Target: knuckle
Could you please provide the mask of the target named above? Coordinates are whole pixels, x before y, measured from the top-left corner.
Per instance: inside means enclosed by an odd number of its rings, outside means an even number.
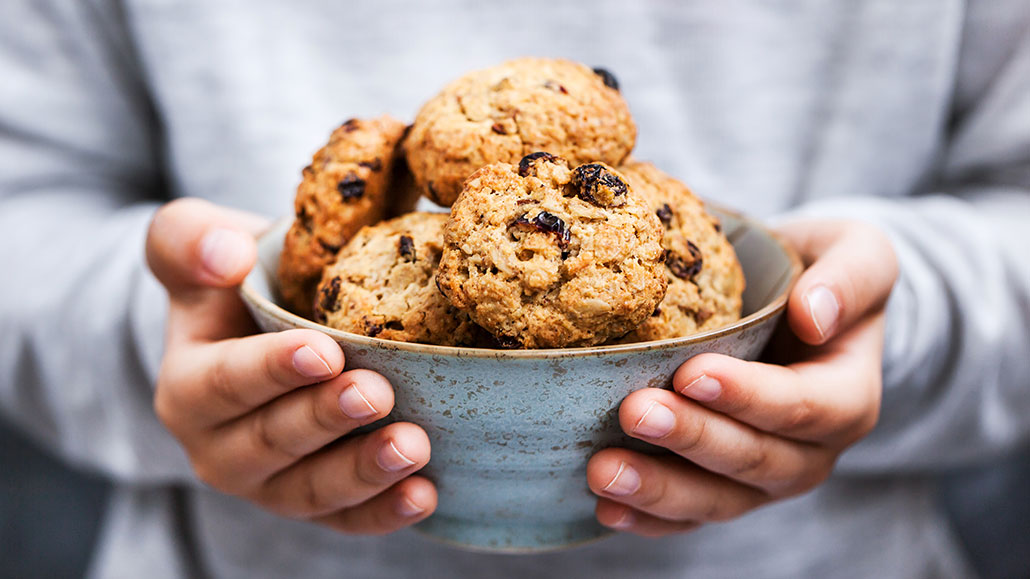
[[[259,454],[271,455],[286,459],[289,463],[301,457],[300,454],[291,450],[273,435],[272,430],[269,425],[269,416],[267,411],[257,412],[252,421],[252,425],[251,438],[255,448]]]
[[[791,485],[786,488],[784,496],[794,496],[808,491],[818,486],[828,479],[833,470],[834,460],[829,460],[824,464],[820,464],[808,469],[799,475]]]
[[[769,456],[769,452],[764,443],[759,443],[756,448],[748,452],[740,461],[733,465],[729,474],[733,478],[740,480],[760,480],[764,478],[770,463]]]
[[[641,507],[648,510],[658,510],[666,500],[668,494],[667,481],[664,477],[652,477],[650,481],[646,481],[642,484],[640,489],[637,494],[636,504]]]
[[[720,522],[732,518],[722,502],[713,496],[707,498],[700,506],[698,512],[700,520],[708,522]]]
[[[693,453],[702,449],[705,443],[707,434],[707,420],[701,417],[689,428],[682,433],[677,442],[675,451],[679,454],[684,455]]]
[[[791,405],[780,426],[779,430],[785,433],[796,433],[810,430],[818,422],[818,416],[815,403],[809,398],[805,396],[799,399],[795,404]]]
[[[338,405],[334,403],[326,404],[321,402],[321,397],[315,396],[311,396],[308,403],[305,405],[308,418],[308,423],[314,425],[315,428],[327,434],[335,434],[342,433],[345,429],[345,419],[341,411],[337,410],[328,412],[327,408],[338,408]]]
[[[225,403],[232,408],[239,408],[246,407],[245,401],[241,397],[240,392],[232,378],[232,373],[228,367],[228,363],[229,357],[220,356],[213,363],[208,374],[208,384],[213,395]]]

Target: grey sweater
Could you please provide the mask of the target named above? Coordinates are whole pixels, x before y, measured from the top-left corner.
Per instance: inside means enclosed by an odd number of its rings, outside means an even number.
[[[958,577],[970,574],[932,497],[931,477],[942,469],[999,456],[1030,438],[1030,35],[1025,2],[938,0],[683,1],[347,2],[248,0],[5,0],[0,28],[0,270],[0,406],[10,418],[70,461],[105,474],[118,484],[92,573],[99,577],[656,577]],[[901,259],[902,275],[889,305],[882,418],[873,434],[844,454],[832,479],[811,493],[687,535],[654,540],[623,536],[565,552],[531,556],[494,556],[453,550],[405,530],[383,538],[351,537],[276,516],[202,487],[151,409],[152,388],[161,353],[166,297],[144,266],[142,247],[148,219],[159,203],[185,194],[274,216],[288,213],[301,166],[343,118],[388,113],[411,119],[419,104],[457,74],[519,55],[565,56],[614,70],[640,126],[636,157],[653,161],[707,197],[765,218],[792,211],[870,220],[889,231]]]

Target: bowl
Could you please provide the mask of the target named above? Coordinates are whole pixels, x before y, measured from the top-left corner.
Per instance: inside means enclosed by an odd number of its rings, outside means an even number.
[[[588,458],[600,449],[618,445],[656,454],[665,450],[625,436],[618,425],[618,404],[630,393],[644,387],[669,388],[674,370],[689,357],[709,351],[750,360],[759,357],[786,305],[788,293],[803,268],[795,252],[759,223],[734,213],[714,209],[739,257],[747,281],[741,320],[729,326],[687,337],[634,344],[550,350],[497,350],[402,343],[337,331],[293,314],[278,305],[275,271],[290,219],[280,221],[258,240],[258,263],[241,286],[241,295],[260,328],[267,332],[296,328],[318,329],[335,339],[343,347],[347,369],[366,368],[380,372],[395,386],[395,408],[387,420],[409,421],[424,427],[432,444],[432,458],[421,473],[437,484],[439,499],[437,511],[415,527],[425,534],[464,548],[508,552],[532,552],[568,547],[611,534],[594,517],[595,497],[588,489],[585,472]]]

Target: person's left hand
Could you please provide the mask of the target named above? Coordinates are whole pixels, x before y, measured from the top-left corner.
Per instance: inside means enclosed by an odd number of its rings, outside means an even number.
[[[672,454],[651,456],[616,447],[595,454],[588,464],[588,485],[599,497],[595,516],[606,526],[645,536],[658,536],[689,531],[707,522],[730,520],[764,504],[808,491],[827,478],[842,451],[870,432],[877,420],[881,393],[881,360],[884,326],[884,307],[897,275],[896,257],[886,236],[874,227],[848,222],[799,222],[781,231],[809,266],[789,296],[787,317],[791,331],[775,335],[772,349],[784,365],[744,361],[719,354],[702,354],[683,363],[672,378],[673,391],[651,388],[635,391],[622,402],[619,412],[620,424],[628,435],[667,448]]]

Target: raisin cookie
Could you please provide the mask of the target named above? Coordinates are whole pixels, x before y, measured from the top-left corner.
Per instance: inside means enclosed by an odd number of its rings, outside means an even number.
[[[594,345],[625,334],[649,317],[666,293],[662,243],[662,225],[653,211],[629,189],[623,177],[603,163],[589,163],[570,169],[567,161],[544,152],[525,156],[517,166],[504,163],[490,164],[473,173],[453,207],[445,232],[443,254],[437,275],[437,284],[448,299],[496,337],[498,343],[505,347],[544,348]]]
[[[487,333],[476,326],[466,314],[453,307],[437,288],[435,275],[442,251],[443,231],[448,215],[418,212],[408,214],[360,230],[340,252],[336,261],[326,268],[318,288],[314,312],[315,321],[344,331],[391,340],[447,345],[473,345],[483,341]]]
[[[440,205],[450,206],[461,191],[464,180],[482,166],[497,162],[517,163],[523,156],[535,151],[546,151],[569,160],[574,165],[594,161],[616,165],[626,157],[635,144],[636,127],[613,76],[602,69],[593,70],[583,65],[562,59],[522,58],[468,74],[451,83],[422,107],[404,144],[406,155],[417,184],[426,196]]]
[[[390,203],[386,198],[392,181],[398,144],[406,129],[404,123],[385,115],[371,120],[350,119],[333,132],[328,143],[315,154],[311,164],[303,169],[295,200],[296,219],[287,234],[278,270],[281,297],[289,308],[300,315],[309,317],[314,297],[314,289],[326,265],[332,261],[339,250],[361,227],[381,221]]]
[[[740,318],[741,298],[745,283],[742,270],[732,246],[722,233],[718,220],[706,211],[703,204],[685,185],[648,163],[630,161],[617,169],[624,175],[635,192],[641,196],[660,220],[664,229],[662,245],[666,252],[665,268],[669,287],[664,299],[651,317],[620,341],[624,343],[679,337],[724,326]]]

